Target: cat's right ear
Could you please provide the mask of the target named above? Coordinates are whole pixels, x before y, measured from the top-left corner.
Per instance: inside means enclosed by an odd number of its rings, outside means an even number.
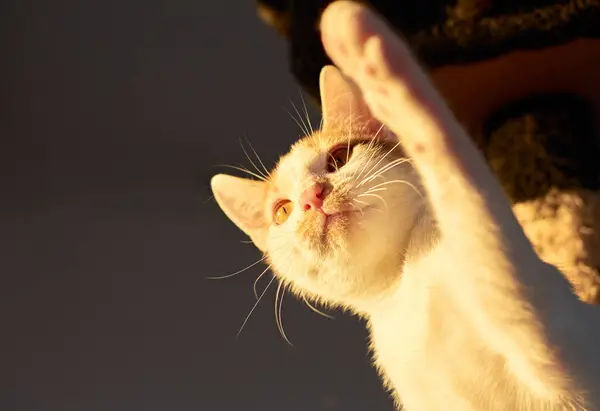
[[[217,174],[211,180],[211,188],[217,203],[229,219],[239,228],[250,237],[256,246],[262,251],[266,251],[266,240],[268,229],[268,223],[265,213],[265,205],[267,190],[267,183],[265,182],[236,177],[223,174]]]
[[[331,128],[335,129],[349,121],[353,121],[365,126],[373,132],[377,132],[381,125],[381,123],[373,117],[367,105],[363,99],[360,89],[353,83],[336,67],[331,65],[328,65],[323,67],[320,73],[319,85],[320,89],[323,123],[323,129]]]

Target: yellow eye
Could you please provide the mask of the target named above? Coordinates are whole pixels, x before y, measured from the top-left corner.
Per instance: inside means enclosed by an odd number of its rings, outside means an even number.
[[[275,224],[278,225],[283,224],[289,217],[293,209],[293,204],[290,200],[286,200],[278,203],[274,210],[274,217],[273,219]]]

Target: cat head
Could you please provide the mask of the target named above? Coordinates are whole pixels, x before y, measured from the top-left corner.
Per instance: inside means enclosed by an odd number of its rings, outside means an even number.
[[[357,88],[331,65],[321,71],[320,82],[323,116],[322,129],[297,141],[263,182],[221,174],[213,177],[211,184],[215,199],[226,215],[264,252],[276,275],[298,293],[335,304],[354,306],[374,298],[398,281],[410,231],[423,204],[417,175],[403,153],[397,138],[387,130],[371,115]]]

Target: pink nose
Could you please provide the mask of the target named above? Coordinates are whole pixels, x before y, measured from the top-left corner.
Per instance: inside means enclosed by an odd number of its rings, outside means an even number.
[[[305,211],[312,209],[318,210],[322,208],[323,204],[324,194],[325,188],[323,184],[319,183],[315,183],[315,184],[308,188],[304,190],[300,197],[299,201],[301,205]]]

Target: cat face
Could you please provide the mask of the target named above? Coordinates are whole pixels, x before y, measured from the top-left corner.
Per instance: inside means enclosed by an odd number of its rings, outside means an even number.
[[[357,305],[358,301],[375,298],[398,280],[410,231],[424,204],[417,175],[403,153],[397,138],[384,129],[370,114],[356,88],[335,68],[328,66],[321,72],[321,91],[323,111],[323,128],[314,134],[303,138],[284,156],[266,181],[257,181],[222,175],[213,176],[211,184],[216,200],[226,214],[236,225],[250,236],[257,247],[265,252],[274,272],[296,292],[344,305]]]

